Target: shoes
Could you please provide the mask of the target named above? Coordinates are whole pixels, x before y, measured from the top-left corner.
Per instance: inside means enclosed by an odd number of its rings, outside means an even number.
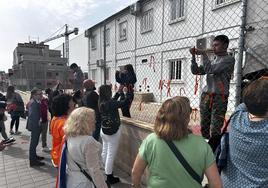
[[[45,152],[50,152],[52,150],[46,146],[42,148],[42,151]]]
[[[13,135],[14,133],[14,131],[12,130],[10,130],[10,134]]]
[[[16,141],[13,137],[11,137],[3,141],[3,144],[8,144],[12,143]]]
[[[113,174],[108,174],[107,176],[107,180],[106,180],[110,185],[115,184],[121,181],[120,180],[118,177],[114,177]]]
[[[40,156],[36,156],[36,158],[38,161],[46,159],[45,158]]]
[[[33,160],[31,161],[30,159],[30,167],[39,166],[43,166],[46,164],[43,162],[41,162],[37,160]]]
[[[19,135],[23,132],[17,131],[13,134],[18,135]]]

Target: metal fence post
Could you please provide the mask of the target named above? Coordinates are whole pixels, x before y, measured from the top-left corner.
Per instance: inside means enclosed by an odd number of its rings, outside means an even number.
[[[236,89],[235,102],[235,106],[239,105],[241,97],[241,92],[242,76],[242,72],[243,56],[245,40],[246,21],[247,11],[247,0],[243,0],[242,3],[242,11],[241,22],[240,31],[239,42],[238,49],[239,47],[238,58],[237,67],[237,71],[236,75],[237,75]]]
[[[104,46],[103,50],[103,54],[104,66],[103,67],[104,71],[103,69],[104,73],[104,85],[106,85],[106,78],[107,80],[106,75],[106,70],[107,72],[106,67],[106,24],[104,24],[103,39],[103,44]]]

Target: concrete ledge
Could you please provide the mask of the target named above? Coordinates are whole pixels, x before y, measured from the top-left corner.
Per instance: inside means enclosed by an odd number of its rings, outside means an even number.
[[[142,142],[147,136],[149,134],[153,131],[153,124],[148,123],[137,120],[135,120],[131,118],[122,117],[121,119],[122,133],[120,141],[116,159],[115,164],[119,169],[123,171],[127,174],[131,175],[131,170],[140,146]],[[147,174],[146,172],[146,174],[143,178],[143,182],[146,182]]]
[[[122,117],[120,118],[122,123],[127,126],[134,126],[144,129],[151,131],[153,131],[153,129],[154,125],[152,123],[148,123],[143,121],[137,120],[130,118],[124,117]]]

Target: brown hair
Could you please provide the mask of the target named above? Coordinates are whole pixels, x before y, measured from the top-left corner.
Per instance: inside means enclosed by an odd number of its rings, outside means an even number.
[[[166,140],[178,140],[188,135],[189,134],[188,125],[190,118],[191,111],[190,102],[188,98],[186,97],[179,97],[179,96],[167,100],[163,103],[158,112],[157,115],[154,126],[154,131],[159,138]]]
[[[248,110],[248,112],[254,115],[261,116],[265,116],[268,111],[268,79],[260,79],[254,81],[246,87],[243,93],[243,101],[245,104]]]

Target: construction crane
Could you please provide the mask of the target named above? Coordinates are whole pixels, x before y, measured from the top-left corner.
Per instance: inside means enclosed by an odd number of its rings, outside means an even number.
[[[44,40],[45,41],[39,42],[42,43],[46,43],[59,38],[64,37],[65,37],[65,41],[64,56],[67,60],[67,65],[69,65],[69,35],[73,33],[76,35],[78,35],[78,33],[79,29],[77,28],[72,29],[74,30],[69,30],[67,24],[64,25],[65,29],[65,32],[49,38]]]

